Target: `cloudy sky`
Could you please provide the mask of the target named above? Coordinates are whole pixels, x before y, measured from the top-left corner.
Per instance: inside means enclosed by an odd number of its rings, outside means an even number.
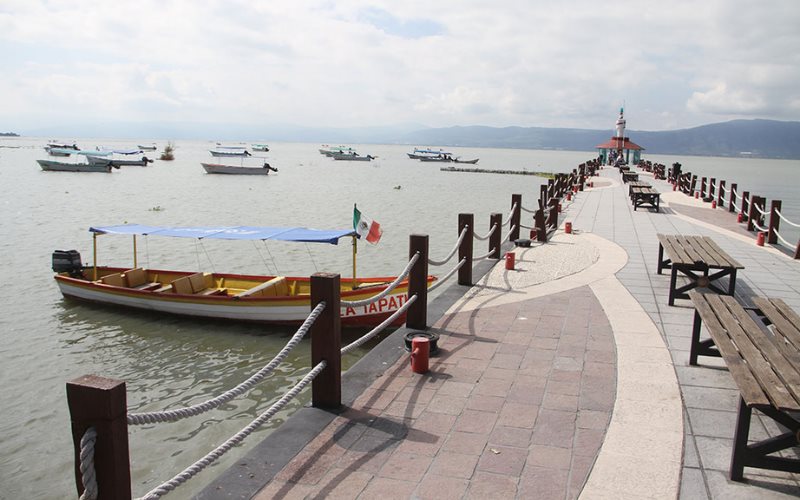
[[[340,127],[416,124],[437,127],[464,125],[570,127],[612,130],[618,107],[624,103],[630,130],[670,130],[741,118],[800,120],[800,0],[613,1],[577,0],[441,0],[425,1],[297,0],[241,1],[141,0],[0,0],[0,55],[4,67],[0,79],[0,132],[97,119],[102,121],[270,124]]]

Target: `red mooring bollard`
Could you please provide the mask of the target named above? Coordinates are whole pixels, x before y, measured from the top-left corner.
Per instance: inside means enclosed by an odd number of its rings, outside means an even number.
[[[737,223],[742,223],[743,221],[743,215],[740,211],[737,216]]]
[[[412,339],[411,364],[412,372],[420,374],[428,373],[429,369],[429,365],[430,343],[428,338],[422,337],[415,337]]]
[[[570,222],[565,222],[565,233],[567,234],[571,234],[572,232],[572,223]]]
[[[571,197],[572,193],[571,192],[567,192],[566,195],[566,199],[567,201],[571,201]]]
[[[765,243],[765,237],[766,233],[764,232],[758,232],[757,236],[757,240],[756,242],[757,246],[761,246],[763,247]]]
[[[716,200],[712,200],[711,204],[711,208],[714,209],[716,209],[717,208],[717,204]]]
[[[695,194],[695,199],[699,199],[699,192],[696,191]]]
[[[558,203],[558,213],[561,213],[562,211],[562,204],[560,203]]]
[[[508,270],[514,270],[515,262],[515,253],[513,252],[507,252],[505,255],[505,269]],[[533,236],[533,231],[532,234]]]
[[[674,182],[673,185],[673,191],[676,191],[677,189],[677,183]]]

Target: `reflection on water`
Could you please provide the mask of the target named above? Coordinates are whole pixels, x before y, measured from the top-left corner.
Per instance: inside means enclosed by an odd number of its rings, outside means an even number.
[[[456,242],[458,213],[475,213],[476,233],[485,235],[491,213],[508,214],[512,192],[522,194],[524,207],[534,207],[542,179],[528,176],[461,174],[440,171],[438,165],[408,160],[404,153],[412,147],[383,145],[357,146],[358,151],[380,157],[374,162],[338,162],[319,156],[317,144],[272,144],[267,157],[278,174],[253,178],[205,175],[199,162],[208,160],[212,142],[177,143],[175,162],[156,162],[148,167],[125,167],[111,174],[43,173],[36,163],[47,140],[19,138],[2,141],[20,149],[0,149],[0,251],[7,274],[0,293],[4,307],[0,317],[0,374],[5,385],[0,397],[0,482],[4,497],[59,498],[74,491],[70,434],[64,382],[90,373],[126,381],[130,409],[139,412],[175,408],[204,401],[240,383],[269,362],[295,330],[157,315],[63,300],[49,270],[53,249],[78,249],[86,262],[91,260],[92,241],[87,228],[129,222],[158,225],[297,225],[320,228],[339,228],[351,225],[353,203],[381,224],[385,233],[379,245],[358,246],[358,276],[397,274],[406,264],[409,233],[430,234],[431,258],[442,259]],[[182,470],[249,423],[306,373],[310,362],[309,343],[306,339],[262,385],[218,409],[177,423],[131,427],[130,444],[134,495],[139,495]],[[240,244],[152,238],[138,240],[139,264],[154,268],[262,274],[306,275],[320,270],[351,275],[351,245]],[[456,148],[462,157],[480,157],[481,168],[566,172],[595,153]],[[188,498],[309,399],[305,393],[216,465],[169,495],[172,499]],[[732,160],[679,158],[685,169],[704,175],[699,168],[724,166],[728,178],[756,193],[760,176],[741,163]],[[129,238],[105,236],[98,239],[99,263],[129,267],[133,260]],[[783,186],[796,184],[797,162],[760,161],[758,171],[781,172]],[[154,141],[139,139],[127,141],[80,141],[84,144],[124,148]],[[351,366],[376,340],[342,360],[345,368]],[[798,215],[798,205],[784,197],[784,213]],[[346,331],[344,344],[364,331]],[[668,165],[677,159],[662,157],[652,159]]]

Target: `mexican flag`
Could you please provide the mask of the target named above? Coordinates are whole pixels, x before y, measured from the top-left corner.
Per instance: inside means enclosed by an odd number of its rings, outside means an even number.
[[[353,226],[359,237],[360,238],[365,238],[368,243],[377,244],[382,235],[382,230],[378,223],[365,216],[358,210],[356,205],[354,205]]]

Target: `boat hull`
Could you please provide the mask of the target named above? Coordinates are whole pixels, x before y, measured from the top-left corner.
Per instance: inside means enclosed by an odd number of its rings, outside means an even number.
[[[90,164],[82,163],[68,163],[45,160],[37,160],[37,162],[44,171],[78,172],[93,172],[110,173],[112,168],[111,165]]]
[[[247,157],[252,155],[249,152],[245,151],[223,151],[211,150],[210,153],[213,157]]]
[[[270,168],[258,167],[233,166],[218,164],[201,163],[206,172],[210,174],[248,175],[268,175]]]
[[[86,277],[72,277],[65,273],[59,273],[55,278],[62,294],[66,297],[95,303],[183,316],[284,325],[299,325],[306,319],[311,309],[310,293],[280,296],[254,296],[182,294],[166,291],[142,290],[104,284]],[[403,282],[388,295],[372,304],[355,308],[341,307],[342,326],[374,326],[383,321],[407,301],[408,282]],[[394,277],[360,278],[359,283],[382,283],[374,286],[363,286],[357,290],[350,290],[351,280],[342,278],[342,300],[361,300],[380,293]],[[275,277],[269,276],[253,276],[216,273],[210,276],[218,283],[236,283],[240,286],[245,283],[256,286]],[[162,276],[165,280],[191,274],[169,271],[149,270],[148,276]],[[299,288],[308,289],[309,278],[287,278]],[[125,271],[125,269],[107,268],[97,268],[101,275]],[[404,319],[401,315],[393,324],[401,324]],[[89,268],[83,272],[90,274],[93,270]],[[435,277],[429,277],[429,284],[434,281]]]
[[[364,156],[355,155],[347,154],[335,154],[331,156],[334,160],[347,161],[370,161],[374,158],[370,155]]]

